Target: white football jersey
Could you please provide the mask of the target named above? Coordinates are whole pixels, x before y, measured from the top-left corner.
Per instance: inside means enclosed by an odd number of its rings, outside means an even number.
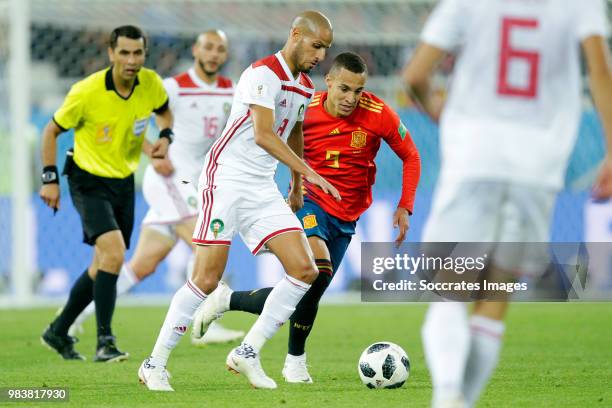
[[[197,187],[197,182],[206,154],[212,145],[220,136],[225,126],[230,113],[234,90],[231,79],[218,75],[216,83],[210,85],[201,80],[197,75],[193,67],[186,72],[164,80],[164,86],[169,96],[169,105],[174,117],[174,139],[169,148],[169,155],[178,176],[192,183]]]
[[[582,40],[592,35],[608,36],[604,0],[442,0],[429,18],[422,33],[423,42],[457,54],[457,58],[447,103],[441,117],[441,143],[442,163],[441,176],[451,180],[470,178],[499,179],[555,188],[562,187],[568,159],[576,140],[581,110],[580,44]]]
[[[215,173],[225,177],[239,178],[248,175],[273,179],[278,161],[255,143],[253,123],[250,114],[250,105],[257,105],[274,110],[275,122],[273,129],[279,137],[286,141],[296,122],[303,121],[305,111],[314,93],[314,85],[308,76],[302,72],[295,79],[279,51],[251,65],[242,74],[235,90],[235,95],[230,116],[223,134],[209,151],[200,180],[200,187],[214,183]]]

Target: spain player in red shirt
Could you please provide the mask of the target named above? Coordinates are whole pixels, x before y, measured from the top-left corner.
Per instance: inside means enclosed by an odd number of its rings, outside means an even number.
[[[312,379],[307,370],[305,348],[305,343],[314,323],[319,301],[338,268],[354,233],[357,220],[372,202],[372,186],[375,180],[376,168],[374,160],[383,139],[403,162],[402,183],[402,194],[392,220],[393,226],[399,228],[396,240],[397,245],[404,241],[409,225],[409,216],[412,212],[415,194],[420,174],[420,161],[418,152],[407,130],[396,113],[374,94],[364,91],[367,75],[366,63],[356,54],[347,51],[336,57],[326,78],[327,92],[317,92],[308,107],[303,125],[303,146],[290,137],[288,143],[313,169],[337,188],[343,198],[340,202],[335,200],[307,181],[303,185],[299,174],[292,174],[292,188],[289,194],[288,202],[302,223],[319,270],[318,277],[298,305],[290,320],[289,348],[282,374],[288,383],[311,383]],[[208,324],[227,310],[239,310],[259,314],[272,287],[254,291],[234,292],[224,283],[209,297],[204,307],[196,313],[193,330],[204,332]]]

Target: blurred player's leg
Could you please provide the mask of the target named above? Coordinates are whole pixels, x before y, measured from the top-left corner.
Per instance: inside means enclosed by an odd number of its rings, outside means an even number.
[[[230,299],[229,310],[234,311],[242,311],[254,314],[261,314],[266,300],[273,288],[270,287],[246,291],[232,291]]]
[[[59,335],[65,335],[68,333],[68,329],[80,311],[82,311],[86,305],[91,303],[93,299],[93,287],[94,281],[90,276],[88,267],[77,280],[70,291],[69,297],[67,302],[51,325],[55,333]]]
[[[94,274],[95,252],[94,253],[94,259],[91,266],[83,272],[73,285],[66,304],[55,319],[42,334],[41,341],[47,346],[58,352],[64,359],[71,360],[85,360],[85,357],[74,350],[74,342],[68,337],[68,329],[74,320],[78,315],[93,299],[93,289],[94,281],[90,275],[90,271]]]
[[[454,183],[441,179],[437,185],[431,212],[424,231],[424,242],[493,242],[499,239],[498,233],[500,222],[499,210],[507,193],[507,185],[499,182],[484,182],[471,181]],[[467,308],[467,304],[455,302],[439,302],[431,304],[427,312],[422,331],[425,355],[432,378],[433,392],[432,407],[459,405],[463,404],[463,380],[471,342]]]
[[[465,370],[463,385],[463,393],[467,406],[473,407],[485,387],[497,364],[502,343],[502,338],[505,328],[503,320],[507,306],[507,302],[486,302],[480,301],[475,304],[473,315],[470,320],[471,341],[470,350]]]
[[[117,283],[117,297],[129,292],[137,284],[155,271],[158,265],[165,259],[176,243],[176,236],[193,245],[189,241],[195,226],[195,218],[191,218],[178,224],[172,228],[168,225],[156,224],[151,224],[143,227],[134,256],[127,264],[123,264]],[[197,344],[223,343],[238,340],[244,336],[244,332],[227,329],[217,323]],[[82,330],[82,323],[95,312],[95,305],[92,301],[70,327],[68,334],[73,335]],[[193,262],[190,262],[188,277],[192,275]]]
[[[422,331],[425,355],[432,378],[433,390],[433,407],[452,406],[453,403],[460,404],[462,399],[462,385],[465,368],[470,345],[470,335],[468,327],[467,304],[452,302],[438,302],[430,305],[426,315]]]
[[[191,341],[193,345],[200,346],[208,344],[221,343],[225,343],[241,339],[244,335],[244,331],[231,330],[224,327],[214,320],[220,318],[225,311],[229,310],[230,299],[233,292],[223,281],[220,281],[216,289],[208,296],[207,300],[196,313],[194,317],[194,323]]]
[[[176,292],[172,300],[151,356],[144,361],[139,370],[139,378],[150,390],[161,391],[173,391],[168,381],[166,367],[169,356],[187,330],[192,321],[195,311],[207,297],[206,293],[211,293],[216,287],[224,271],[230,247],[223,245],[212,245],[210,246],[197,246],[195,254],[195,263],[193,276],[187,283]]]
[[[127,263],[122,265],[116,287],[117,296],[121,296],[129,291],[134,286],[149,275],[153,273],[158,265],[167,255],[174,245],[175,242],[173,236],[163,232],[157,228],[153,228],[145,226],[141,232],[133,258]],[[93,301],[87,306],[70,327],[69,334],[73,335],[78,332],[82,332],[82,325],[89,317],[95,313],[95,305]]]

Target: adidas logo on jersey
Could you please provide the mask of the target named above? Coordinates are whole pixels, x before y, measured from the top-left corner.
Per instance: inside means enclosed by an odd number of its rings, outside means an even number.
[[[281,107],[285,107],[287,106],[287,102],[286,99],[284,99],[280,102],[279,106]]]
[[[198,108],[197,102],[194,101],[190,106],[190,108]]]
[[[336,128],[330,132],[329,135],[336,135],[340,133],[339,129],[337,128]]]

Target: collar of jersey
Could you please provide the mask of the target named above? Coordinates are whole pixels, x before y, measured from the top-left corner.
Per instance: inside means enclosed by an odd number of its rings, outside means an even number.
[[[187,70],[188,74],[192,80],[195,84],[202,88],[207,88],[209,89],[216,88],[219,80],[218,79],[218,75],[216,81],[211,84],[209,84],[205,82],[198,76],[193,67],[192,67]]]
[[[125,100],[129,99],[133,93],[136,86],[139,85],[139,81],[138,76],[136,76],[133,87],[130,93],[127,97],[124,97],[118,93],[115,87],[112,76],[112,72],[113,66],[111,66],[107,71],[105,75],[105,82],[106,90],[109,91],[113,91],[121,98]]]
[[[282,55],[281,51],[278,51],[275,55],[277,59],[278,59],[286,74],[292,81],[295,81],[296,79],[291,71],[288,66]],[[298,77],[299,79],[299,75],[298,73]]]

